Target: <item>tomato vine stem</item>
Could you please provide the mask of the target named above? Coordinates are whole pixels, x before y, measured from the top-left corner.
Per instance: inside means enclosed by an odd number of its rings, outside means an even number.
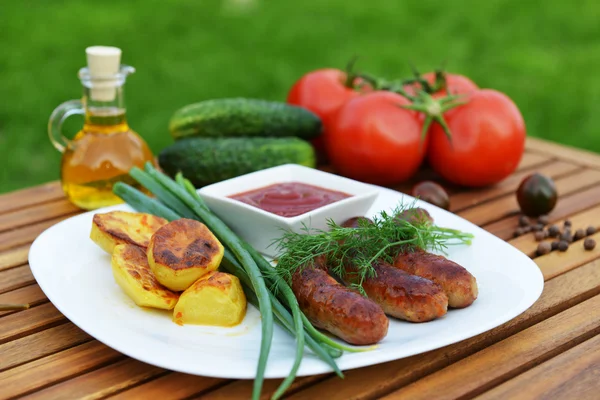
[[[389,91],[401,95],[412,103],[408,105],[398,105],[400,107],[423,113],[425,117],[421,134],[421,147],[431,125],[433,122],[440,124],[452,147],[452,136],[449,127],[444,118],[444,113],[451,109],[466,103],[461,95],[454,95],[449,92],[444,98],[435,98],[431,95],[444,89],[448,90],[444,68],[445,62],[433,72],[435,76],[433,83],[423,78],[420,72],[413,64],[409,62],[413,77],[405,79],[388,80],[366,72],[356,72],[354,68],[358,57],[354,56],[348,63],[346,69],[347,76],[345,86],[351,88],[356,88],[356,78],[360,79],[371,86],[372,90],[378,90]],[[413,87],[414,93],[409,93],[406,88]]]

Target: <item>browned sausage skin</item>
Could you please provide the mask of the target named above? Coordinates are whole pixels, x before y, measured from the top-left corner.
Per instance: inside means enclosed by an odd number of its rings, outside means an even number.
[[[314,265],[305,267],[292,276],[292,288],[301,309],[310,321],[317,327],[327,330],[350,344],[359,345],[370,345],[381,341],[387,334],[389,321],[380,306],[371,300],[340,284],[324,270],[323,258],[316,259]]]
[[[476,299],[478,295],[478,289],[475,277],[471,274],[463,267],[456,263],[444,257],[427,252],[420,249],[401,253],[395,259],[394,266],[410,274],[417,275],[430,280],[440,285],[448,297],[448,305],[452,308],[463,308],[472,304]]]
[[[448,305],[448,298],[440,286],[425,278],[409,274],[382,261],[372,264],[377,276],[367,277],[363,282],[362,286],[367,296],[381,306],[386,314],[394,317],[412,322],[426,322],[441,317],[446,314]],[[349,283],[358,281],[348,268],[345,282]]]

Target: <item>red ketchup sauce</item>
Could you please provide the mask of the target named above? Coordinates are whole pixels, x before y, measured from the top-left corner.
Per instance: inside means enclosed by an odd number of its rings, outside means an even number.
[[[294,217],[352,196],[349,194],[303,183],[295,182],[286,182],[284,183],[279,183],[229,196],[231,198],[280,216],[287,217]]]

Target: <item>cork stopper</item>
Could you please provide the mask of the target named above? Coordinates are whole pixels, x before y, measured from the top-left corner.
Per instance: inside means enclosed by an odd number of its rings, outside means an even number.
[[[120,69],[120,63],[122,51],[118,47],[100,46],[93,46],[86,48],[86,52],[88,68],[91,80],[91,87],[90,92],[91,100],[108,102],[114,100],[116,95],[116,88],[118,80],[116,76]]]

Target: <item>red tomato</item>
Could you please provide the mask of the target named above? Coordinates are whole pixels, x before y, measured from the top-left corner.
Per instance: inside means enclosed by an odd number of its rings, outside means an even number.
[[[439,98],[444,97],[448,95],[448,88],[451,95],[460,94],[465,94],[473,92],[479,89],[475,83],[465,76],[456,74],[446,73],[446,88],[432,94],[432,97]],[[427,72],[421,76],[431,84],[434,84],[435,80],[435,72]],[[421,85],[416,84],[404,87],[408,94],[413,95],[415,94],[415,88]]]
[[[334,115],[324,140],[331,163],[338,172],[347,177],[374,184],[389,185],[401,182],[411,177],[417,170],[425,157],[426,143],[421,144],[421,134],[422,124],[415,112],[399,107],[411,103],[400,95],[391,92],[375,91],[350,100]]]
[[[296,82],[292,87],[288,95],[287,102],[291,104],[306,108],[319,116],[323,122],[324,130],[323,134],[312,141],[314,147],[321,162],[325,161],[326,157],[323,144],[324,138],[327,134],[327,127],[330,117],[334,113],[349,100],[361,94],[359,92],[345,86],[346,73],[337,69],[320,69],[315,71],[307,73]]]
[[[494,184],[509,176],[517,167],[524,151],[526,132],[524,121],[519,110],[509,97],[495,90],[483,89],[470,94],[467,103],[454,109],[452,113],[444,115],[452,135],[452,145],[439,124],[433,124],[429,131],[428,160],[433,169],[450,182],[465,186],[476,187]]]

